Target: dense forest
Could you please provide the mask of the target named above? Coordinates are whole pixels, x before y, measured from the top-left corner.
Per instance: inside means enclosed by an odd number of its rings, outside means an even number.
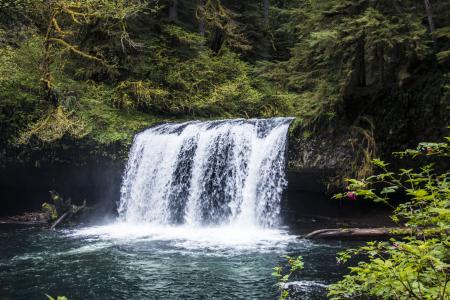
[[[348,0],[314,1],[288,0],[277,1],[163,0],[159,1],[129,0],[110,1],[104,0],[77,1],[63,0],[34,1],[28,0],[1,0],[0,5],[0,111],[2,162],[33,161],[31,152],[40,151],[52,159],[68,147],[88,149],[88,153],[111,158],[123,158],[134,134],[152,124],[166,120],[203,119],[211,118],[292,116],[296,118],[290,134],[293,141],[303,141],[319,136],[332,136],[341,140],[356,152],[353,173],[363,170],[376,150],[382,154],[440,136],[448,117],[450,46],[450,3],[446,1],[396,1]]]

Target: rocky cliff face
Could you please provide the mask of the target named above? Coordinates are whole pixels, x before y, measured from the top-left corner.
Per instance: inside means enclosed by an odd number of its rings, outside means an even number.
[[[346,169],[346,164],[353,159],[354,151],[351,142],[352,139],[349,133],[343,132],[335,133],[337,132],[328,131],[316,136],[306,137],[298,137],[292,136],[290,139],[290,143],[288,153],[288,166],[290,170],[294,171],[311,170],[309,169],[329,171]]]
[[[305,188],[318,192],[332,192],[342,186],[344,177],[348,177],[354,175],[366,162],[367,157],[363,153],[369,154],[373,151],[365,138],[363,138],[349,126],[338,126],[334,127],[329,127],[316,133],[311,133],[305,128],[296,128],[290,133],[288,155],[288,170],[292,183],[296,182],[301,185],[303,177],[308,178],[314,177],[314,185],[307,178]]]

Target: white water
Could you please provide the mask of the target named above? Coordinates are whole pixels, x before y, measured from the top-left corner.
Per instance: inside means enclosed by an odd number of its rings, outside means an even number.
[[[194,227],[185,225],[181,226],[146,224],[115,223],[110,225],[90,227],[68,232],[68,235],[74,237],[86,237],[92,241],[92,246],[98,244],[102,246],[106,243],[113,245],[129,245],[135,243],[146,243],[156,245],[154,250],[163,251],[170,251],[192,255],[197,254],[216,256],[238,255],[248,251],[267,252],[273,252],[282,253],[284,249],[291,243],[299,243],[294,235],[289,235],[285,230],[277,229],[259,228],[253,227],[245,228],[228,225],[211,227],[210,226]]]
[[[146,130],[135,137],[123,180],[119,210],[120,219],[125,222],[163,225],[174,224],[183,224],[191,226],[206,225],[236,225],[272,227],[278,223],[282,193],[286,183],[284,172],[287,130],[291,121],[290,117],[269,119],[235,120],[200,122],[191,122],[179,124],[164,124]]]
[[[279,218],[282,193],[287,183],[285,176],[285,158],[287,131],[292,118],[274,118],[268,119],[235,120],[165,124],[150,128],[136,135],[129,157],[122,183],[118,222],[112,225],[87,228],[78,231],[75,235],[87,235],[102,239],[129,240],[171,241],[178,248],[187,250],[198,249],[258,249],[262,251],[283,247],[295,238],[283,230],[277,229]]]

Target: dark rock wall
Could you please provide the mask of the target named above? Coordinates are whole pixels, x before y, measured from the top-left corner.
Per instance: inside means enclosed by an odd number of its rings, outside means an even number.
[[[96,211],[100,214],[114,212],[114,208],[120,196],[120,190],[121,178],[123,170],[123,164],[115,162],[113,163],[93,163],[76,166],[63,164],[51,165],[38,167],[30,166],[12,166],[1,169],[0,176],[0,192],[1,206],[0,215],[10,215],[40,209],[43,202],[50,201],[49,190],[55,190],[64,198],[71,198],[74,203],[80,204],[86,199],[88,204],[95,207]]]

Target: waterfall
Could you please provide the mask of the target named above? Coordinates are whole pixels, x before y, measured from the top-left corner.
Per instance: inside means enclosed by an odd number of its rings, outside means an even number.
[[[121,197],[118,210],[120,219],[125,222],[140,223],[200,225],[213,225],[236,224],[240,225],[270,227],[278,223],[282,193],[287,183],[285,176],[285,159],[287,131],[293,118],[272,118],[270,119],[242,119],[201,122],[197,121],[174,124],[167,123],[150,128],[136,135],[129,156],[121,189]]]

